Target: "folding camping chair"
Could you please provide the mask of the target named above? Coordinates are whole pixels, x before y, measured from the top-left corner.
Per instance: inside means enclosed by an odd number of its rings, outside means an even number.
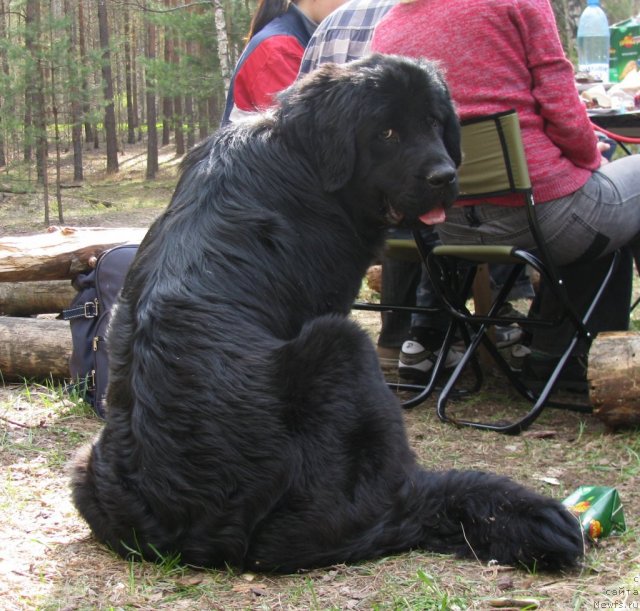
[[[388,386],[395,392],[402,393],[401,404],[406,409],[411,408],[425,401],[436,389],[436,384],[440,379],[445,366],[447,352],[441,350],[437,356],[433,366],[426,379],[423,383],[413,383],[387,380]],[[406,236],[398,237],[397,233],[385,241],[385,255],[390,258],[419,263],[423,262],[422,253],[428,253],[421,237],[418,238],[420,244],[416,243],[416,238],[408,231]],[[411,306],[383,303],[371,303],[356,301],[351,308],[358,310],[364,310],[382,312],[398,312],[403,311],[413,313],[430,313],[441,309],[410,305]],[[445,337],[443,345],[451,345],[454,339],[453,334],[456,330],[450,326]],[[473,369],[476,373],[476,385],[472,391],[480,388],[481,373],[477,363],[473,363]]]
[[[515,435],[530,426],[547,405],[589,412],[590,406],[552,401],[548,397],[579,339],[591,339],[587,324],[618,263],[619,253],[614,253],[604,278],[584,314],[576,312],[565,291],[561,274],[549,254],[537,222],[534,201],[517,113],[509,111],[464,122],[462,126],[462,149],[465,157],[459,173],[461,197],[477,199],[508,194],[519,194],[524,198],[531,232],[537,246],[535,250],[503,245],[444,245],[435,247],[430,253],[422,253],[434,287],[452,317],[450,340],[456,332],[461,333],[466,345],[464,356],[450,376],[438,398],[437,413],[440,419],[447,422]],[[518,392],[534,405],[515,422],[483,422],[457,418],[447,414],[447,403],[465,368],[471,362],[475,362],[479,345],[483,347]],[[525,329],[559,326],[566,319],[572,323],[574,332],[559,361],[542,390],[537,391],[525,385],[491,340],[490,331],[493,325],[519,324]],[[521,318],[499,316],[500,312],[521,270],[527,265],[538,271],[548,284],[550,290],[562,306],[562,315],[553,321],[533,317]],[[486,312],[471,312],[466,305],[473,279],[479,265],[486,263],[501,263],[513,266],[509,276]],[[446,352],[449,346],[445,345],[442,352]]]

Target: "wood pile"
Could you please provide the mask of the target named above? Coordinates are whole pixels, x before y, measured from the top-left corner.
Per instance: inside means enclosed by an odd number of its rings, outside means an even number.
[[[143,228],[86,228],[53,227],[43,234],[0,238],[0,379],[6,381],[40,378],[64,379],[69,377],[69,359],[72,347],[69,322],[55,318],[71,301],[76,294],[71,282],[77,275],[94,267],[98,256],[108,248],[127,243],[139,244],[147,231]],[[599,333],[592,345],[589,356],[590,399],[594,408],[594,415],[612,429],[640,425],[640,333],[628,332]],[[369,270],[368,279],[375,290],[380,290],[380,267]]]
[[[43,234],[0,238],[0,377],[5,381],[14,381],[29,378],[48,378],[61,379],[69,377],[69,360],[72,346],[69,322],[55,319],[57,315],[68,306],[76,293],[71,281],[80,273],[90,270],[102,252],[120,244],[140,243],[147,230],[143,228],[86,228],[53,227]]]

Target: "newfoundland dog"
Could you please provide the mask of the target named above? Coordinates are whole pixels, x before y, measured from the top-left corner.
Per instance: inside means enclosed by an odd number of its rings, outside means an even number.
[[[276,110],[252,121],[223,129],[188,155],[170,205],[148,231],[128,275],[110,327],[111,364],[106,423],[97,440],[77,458],[72,485],[74,502],[97,538],[122,555],[151,559],[174,553],[190,565],[213,567],[228,565],[248,570],[285,571],[359,560],[415,548],[556,570],[576,564],[584,548],[578,522],[558,503],[497,475],[473,471],[426,471],[417,464],[407,442],[401,408],[382,378],[372,341],[347,315],[369,264],[382,247],[386,228],[402,219],[409,224],[430,211],[436,220],[457,196],[456,169],[461,160],[458,122],[442,77],[432,64],[376,55],[344,66],[326,65],[285,91]]]

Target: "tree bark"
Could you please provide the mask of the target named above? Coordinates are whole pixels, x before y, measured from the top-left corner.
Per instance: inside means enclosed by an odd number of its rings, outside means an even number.
[[[173,98],[165,93],[162,97],[162,137],[161,141],[163,146],[169,145],[170,141],[171,130],[174,120]],[[171,30],[165,26],[164,33],[164,47],[163,51],[165,64],[170,65],[173,55],[173,46],[174,42]],[[165,0],[165,6],[170,9],[171,7],[171,0]]]
[[[214,0],[214,17],[216,30],[217,48],[218,56],[220,61],[221,73],[224,85],[225,92],[229,91],[228,90],[233,69],[233,63],[229,51],[227,30],[223,0]]]
[[[130,19],[129,8],[123,8],[124,26],[124,43],[125,65],[125,80],[126,98],[127,116],[128,136],[127,140],[128,144],[135,144],[136,140],[135,135],[135,119],[133,103],[132,87],[133,73],[132,73]]]
[[[0,40],[7,40],[5,11],[4,0],[0,0]],[[4,132],[0,121],[0,167],[6,166],[6,155],[4,137]],[[4,47],[0,47],[0,68],[5,76],[9,74],[6,49]],[[4,96],[0,95],[0,110],[4,106],[5,102]]]
[[[640,333],[628,332],[602,332],[594,339],[589,352],[588,375],[590,386],[590,398],[592,402],[594,415],[612,429],[640,426]]]
[[[27,0],[25,15],[25,45],[32,61],[34,68],[31,74],[27,76],[28,83],[25,89],[25,102],[30,108],[25,110],[25,129],[27,133],[30,125],[32,132],[25,140],[25,161],[29,160],[31,155],[31,143],[36,142],[36,163],[38,180],[45,186],[45,224],[49,225],[49,216],[46,177],[46,167],[47,151],[46,116],[44,92],[44,69],[41,48],[41,9],[39,0]]]
[[[4,381],[13,381],[32,378],[40,379],[53,378],[58,380],[70,377],[69,360],[72,349],[70,326],[67,321],[31,318],[0,317],[0,372]]]
[[[26,71],[25,76],[25,87],[24,92],[25,96],[23,133],[24,131],[23,154],[23,160],[28,163],[32,161],[33,147],[33,115],[32,111],[34,92],[35,78],[31,71]],[[25,13],[25,26],[24,43],[27,53],[31,55],[35,55],[35,51],[33,50],[35,33],[34,28],[34,8],[33,0],[27,2]]]
[[[147,134],[147,158],[146,179],[154,179],[159,169],[158,158],[157,113],[155,87],[147,71],[146,80]],[[148,18],[146,32],[146,55],[149,62],[155,59],[156,55],[156,33],[155,26],[152,21]]]
[[[54,280],[50,281],[8,282],[0,282],[0,316],[28,316],[51,313],[60,313],[63,309],[68,308],[76,293],[76,291],[69,280]]]
[[[80,87],[80,72],[76,66],[82,62],[82,58],[78,59],[78,24],[76,18],[76,5],[69,0],[65,0],[64,7],[65,13],[69,17],[68,34],[70,42],[71,50],[67,58],[67,71],[69,80],[71,121],[71,130],[73,154],[74,181],[83,182],[83,156],[82,133],[82,99],[83,93]]]
[[[100,43],[102,50],[102,74],[105,104],[105,119],[104,117],[107,159],[107,173],[115,173],[119,171],[117,137],[117,130],[115,114],[113,81],[111,64],[110,41],[107,11],[106,0],[98,0],[98,18]]]
[[[78,45],[82,77],[81,85],[83,93],[82,109],[84,117],[85,143],[93,143],[94,137],[92,124],[89,118],[90,114],[90,106],[89,85],[84,69],[87,65],[87,57],[85,35],[84,0],[78,0]]]
[[[88,269],[95,265],[95,258],[104,251],[114,246],[128,243],[139,244],[147,231],[147,228],[111,229],[96,228],[92,229],[57,228],[52,231],[42,234],[0,238],[0,281],[18,282],[23,281],[72,279],[79,273]]]
[[[188,91],[185,96],[185,116],[187,128],[186,141],[186,147],[188,151],[193,148],[195,144],[195,125],[194,104],[193,95]],[[188,58],[194,55],[195,47],[193,41],[187,38],[185,45],[185,49],[187,57]]]

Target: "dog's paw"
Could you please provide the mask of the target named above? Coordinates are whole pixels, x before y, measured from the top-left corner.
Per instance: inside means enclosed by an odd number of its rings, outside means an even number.
[[[524,567],[530,570],[560,570],[576,566],[584,553],[585,544],[582,529],[578,521],[560,502],[533,494],[525,506],[517,502],[506,513],[496,515],[496,520],[491,539],[491,557],[499,562]]]

